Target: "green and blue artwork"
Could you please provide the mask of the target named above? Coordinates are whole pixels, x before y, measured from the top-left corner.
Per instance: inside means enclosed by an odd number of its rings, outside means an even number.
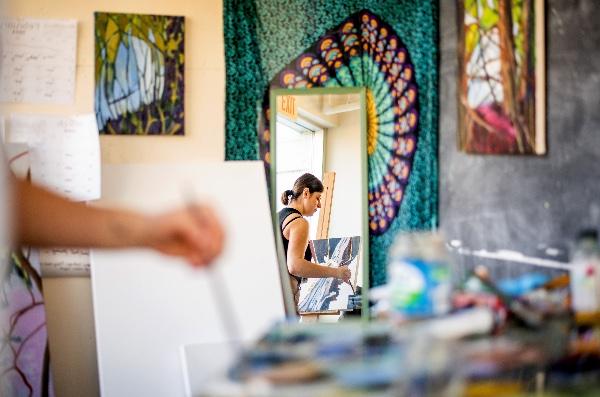
[[[95,12],[95,111],[100,134],[145,135],[184,135],[184,17]]]

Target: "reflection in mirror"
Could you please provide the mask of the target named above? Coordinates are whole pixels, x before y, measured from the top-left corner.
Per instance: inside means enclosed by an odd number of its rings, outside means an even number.
[[[271,100],[275,114],[271,121],[273,134],[271,141],[273,199],[275,203],[276,221],[281,240],[282,257],[290,277],[296,310],[304,319],[337,320],[362,313],[362,295],[368,282],[368,267],[366,263],[368,243],[366,215],[366,165],[364,88],[343,89],[273,90]]]

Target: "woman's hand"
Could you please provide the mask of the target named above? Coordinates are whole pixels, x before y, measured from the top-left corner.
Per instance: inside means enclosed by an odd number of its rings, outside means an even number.
[[[158,215],[147,215],[133,211],[95,207],[70,201],[47,190],[15,178],[16,208],[16,216],[17,226],[15,236],[17,243],[38,247],[86,247],[109,248],[142,247],[152,248],[166,254],[182,257],[195,266],[205,266],[214,261],[222,251],[225,237],[222,225],[212,209],[202,204],[192,204],[174,211]]]
[[[344,282],[349,282],[351,275],[350,269],[346,266],[342,266],[344,267],[337,267],[338,273],[336,276],[336,278],[340,279]]]
[[[210,208],[199,203],[173,212],[157,216],[152,219],[152,225],[148,228],[150,232],[145,244],[166,254],[182,257],[195,266],[204,266],[213,262],[223,249],[224,237],[224,232],[219,221]]]

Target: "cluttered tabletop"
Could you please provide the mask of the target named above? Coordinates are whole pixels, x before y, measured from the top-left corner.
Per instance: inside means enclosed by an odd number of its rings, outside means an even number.
[[[241,351],[222,379],[213,381],[207,389],[207,395],[314,396],[567,396],[599,396],[600,390],[600,255],[582,244],[570,270],[552,275],[531,271],[510,279],[495,279],[486,267],[478,266],[448,286],[449,272],[439,258],[423,256],[407,260],[407,255],[392,254],[392,258],[403,258],[388,267],[388,285],[370,295],[371,321],[342,316],[340,322],[303,324],[294,321],[277,324],[258,341]],[[416,282],[406,277],[418,269],[426,291],[422,296],[415,292]],[[394,272],[402,278],[401,283],[394,279]]]

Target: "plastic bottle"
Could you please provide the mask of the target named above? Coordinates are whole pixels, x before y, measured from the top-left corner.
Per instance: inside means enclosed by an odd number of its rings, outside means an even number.
[[[575,313],[591,313],[600,311],[600,247],[598,244],[598,232],[595,230],[584,230],[578,236],[574,253],[571,260],[570,279],[570,283],[572,299],[572,308]]]
[[[417,232],[419,233],[403,234],[399,235],[390,249],[387,273],[390,292],[390,306],[392,311],[404,317],[424,317],[445,314],[450,310],[451,277],[448,257],[443,238],[438,234],[431,232]]]

